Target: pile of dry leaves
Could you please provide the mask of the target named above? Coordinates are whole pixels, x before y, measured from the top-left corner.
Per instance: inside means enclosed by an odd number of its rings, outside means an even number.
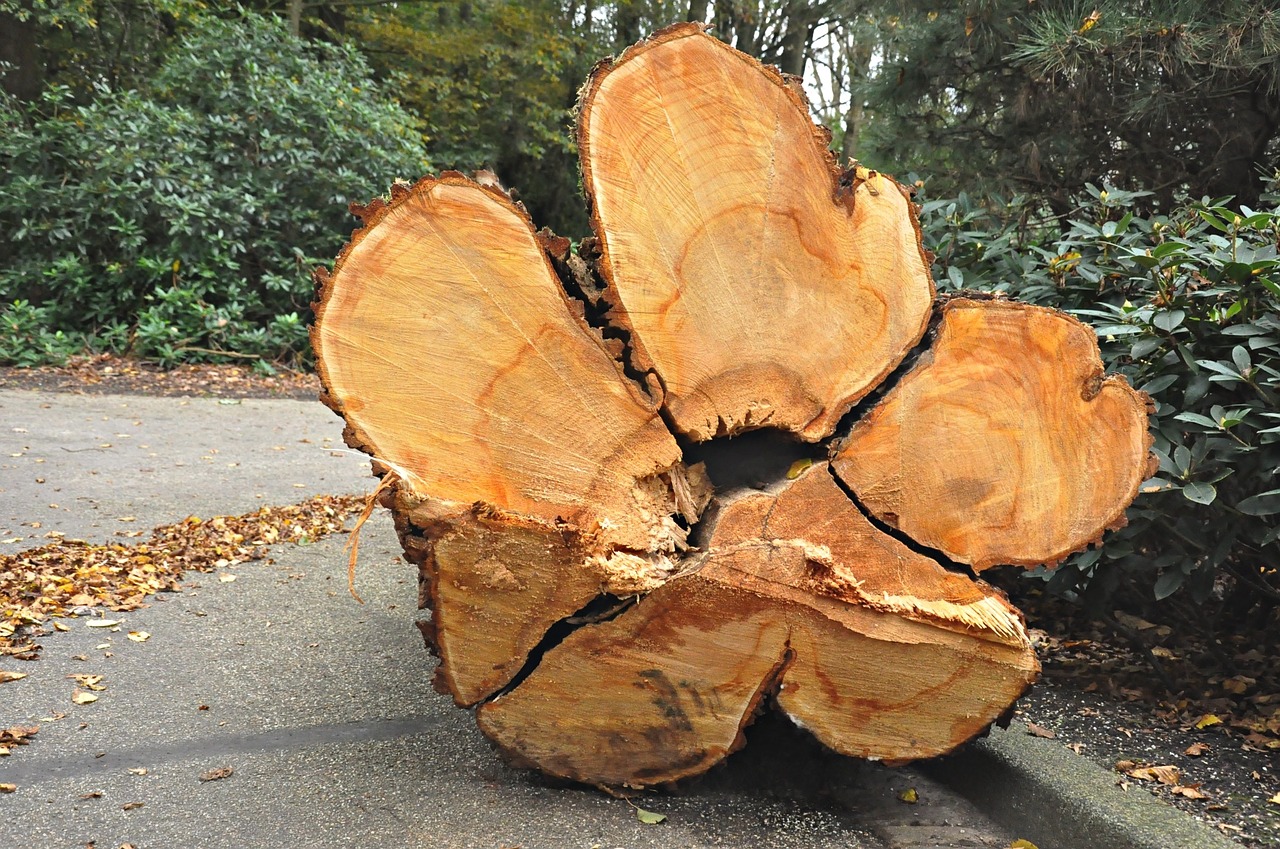
[[[267,507],[241,516],[201,519],[192,515],[181,522],[156,528],[148,540],[137,544],[92,544],[79,540],[60,538],[50,544],[14,554],[0,555],[0,655],[33,660],[41,648],[34,640],[46,632],[46,626],[66,631],[59,619],[84,613],[95,606],[121,612],[142,606],[147,596],[165,590],[176,590],[185,571],[208,571],[266,557],[270,545],[282,542],[306,543],[342,531],[345,520],[361,511],[365,500],[356,496],[324,496],[286,507]]]
[[[1046,679],[1070,686],[1034,689],[1024,701],[1024,715],[1037,717],[1027,733],[1062,740],[1067,747],[1115,770],[1120,787],[1148,790],[1176,805],[1215,823],[1223,831],[1249,845],[1280,845],[1280,777],[1275,768],[1280,750],[1280,657],[1276,617],[1236,623],[1232,633],[1214,633],[1171,613],[1162,617],[1158,604],[1145,614],[1157,622],[1117,609],[1096,619],[1079,606],[1028,588],[1025,580],[1018,584],[1003,583],[1027,617]]]
[[[1127,701],[1140,701],[1152,706],[1155,716],[1166,724],[1191,731],[1214,727],[1233,736],[1244,747],[1259,751],[1280,752],[1280,656],[1266,648],[1271,637],[1264,633],[1240,632],[1212,638],[1192,629],[1155,623],[1117,609],[1111,617],[1123,629],[1086,616],[1078,609],[1049,598],[1019,599],[1037,636],[1037,647],[1045,666],[1045,677],[1070,680],[1086,692],[1096,692]]]

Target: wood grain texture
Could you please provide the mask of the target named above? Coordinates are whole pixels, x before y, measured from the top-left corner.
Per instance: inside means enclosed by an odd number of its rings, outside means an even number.
[[[742,730],[769,699],[837,752],[900,761],[948,752],[990,724],[1034,679],[1039,669],[1019,616],[996,590],[963,577],[947,578],[940,567],[873,529],[832,482],[826,464],[818,464],[778,494],[751,494],[724,506],[704,560],[695,570],[674,578],[612,621],[583,627],[551,650],[520,687],[478,708],[480,727],[516,760],[561,777],[609,785],[648,786],[702,772],[742,744]],[[883,596],[885,586],[903,594],[932,584],[936,591],[921,598],[922,609],[906,610]],[[964,615],[963,606],[982,611],[980,615]]]
[[[597,67],[583,92],[578,135],[598,251],[534,229],[524,210],[487,175],[484,185],[448,171],[357,210],[364,224],[319,283],[312,339],[327,403],[345,419],[347,444],[371,454],[407,558],[419,568],[420,602],[433,613],[420,627],[440,661],[435,686],[466,708],[509,759],[564,778],[612,787],[658,785],[701,773],[744,743],[743,730],[761,710],[781,710],[837,752],[897,762],[948,753],[1004,714],[1039,672],[1021,616],[997,590],[945,558],[973,565],[1051,563],[1116,526],[1148,470],[1147,399],[1119,378],[1105,378],[1092,331],[1061,313],[977,296],[949,300],[938,313],[910,197],[895,182],[859,166],[842,173],[825,148],[830,138],[812,124],[796,82],[681,23]],[[837,442],[833,428],[916,347],[932,317],[937,323],[917,363]],[[763,427],[787,432],[699,444]],[[716,493],[700,458],[718,474]]]
[[[437,676],[440,688],[452,696],[460,706],[473,706],[510,682],[553,624],[577,611],[602,592],[608,578],[592,564],[577,533],[510,516],[478,511],[437,534],[433,542],[430,583],[435,643],[441,661]]]
[[[979,570],[1002,564],[1025,565],[1052,564],[1100,539],[1104,531],[1124,524],[1124,511],[1150,473],[1147,398],[1118,376],[1105,377],[1093,330],[1064,313],[1009,301],[958,299],[946,303],[931,351],[853,429],[832,462],[838,474],[876,516],[918,542]]]
[[[616,544],[648,551],[655,535],[670,537],[658,546],[672,551],[682,540],[682,531],[662,518],[673,511],[658,488],[637,487],[637,481],[655,478],[680,464],[680,452],[649,397],[627,378],[598,335],[580,319],[580,306],[569,301],[537,243],[529,219],[504,194],[448,174],[397,192],[390,205],[377,202],[364,211],[365,228],[356,233],[320,290],[312,339],[329,403],[346,418],[353,442],[399,474],[411,490],[444,501],[468,504],[477,501],[521,514],[593,528],[604,522]]]
[[[827,145],[830,135],[812,125],[803,96],[777,73],[689,25],[674,26],[597,68],[583,94],[578,136],[586,185],[603,254],[601,271],[616,296],[615,320],[632,331],[639,365],[655,370],[666,390],[665,403],[678,430],[698,441],[764,426],[789,430],[812,442],[830,435],[839,417],[887,375],[924,333],[933,292],[910,202],[895,181],[874,174],[845,187]]]

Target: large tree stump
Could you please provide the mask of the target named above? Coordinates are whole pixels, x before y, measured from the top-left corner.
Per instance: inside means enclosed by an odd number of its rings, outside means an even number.
[[[1092,332],[1066,315],[988,297],[936,300],[909,195],[893,180],[858,167],[838,169],[794,82],[710,37],[697,25],[677,24],[596,69],[583,92],[578,138],[596,238],[573,255],[566,240],[536,231],[522,207],[501,190],[454,173],[394,187],[391,198],[356,210],[364,224],[319,284],[313,338],[327,403],[347,420],[346,441],[372,455],[409,560],[419,565],[429,644],[440,655],[436,686],[476,713],[480,728],[514,760],[562,777],[605,785],[645,786],[700,773],[742,744],[744,727],[763,709],[779,709],[837,752],[897,762],[945,753],[981,732],[1012,705],[1039,672],[1019,612],[973,572],[997,564],[1052,564],[1119,523],[1148,468],[1147,401],[1119,378],[1104,378]],[[855,422],[849,411],[876,389],[885,389]],[[914,365],[890,388],[882,384],[913,353]],[[767,428],[774,440],[733,436]]]

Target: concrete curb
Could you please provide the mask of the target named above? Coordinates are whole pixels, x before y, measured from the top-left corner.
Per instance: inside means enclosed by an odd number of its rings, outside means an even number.
[[[957,755],[923,766],[924,771],[970,800],[1000,824],[1045,849],[1237,849],[1239,845],[1203,823],[1135,787],[1126,792],[1117,786],[1114,774],[1083,757],[1068,752],[1059,744],[1015,730],[993,729],[989,737],[978,741]]]

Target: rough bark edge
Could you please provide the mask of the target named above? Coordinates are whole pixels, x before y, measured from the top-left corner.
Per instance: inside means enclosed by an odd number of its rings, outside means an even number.
[[[352,252],[389,213],[415,195],[428,193],[438,185],[472,188],[482,191],[513,213],[525,225],[550,278],[557,282],[557,292],[568,314],[587,340],[599,347],[613,364],[618,376],[640,407],[655,415],[660,413],[661,393],[652,394],[626,374],[615,347],[586,321],[583,303],[568,295],[548,255],[545,237],[541,238],[526,209],[494,182],[473,180],[458,171],[443,171],[438,176],[426,175],[413,184],[397,181],[391,185],[390,200],[375,198],[364,206],[352,201],[348,210],[361,221],[337,256],[332,271],[320,266],[312,274],[315,291],[311,306],[315,317],[309,331],[309,338],[315,357],[317,374],[321,381],[320,401],[345,421],[343,437],[348,446],[371,456],[375,462],[374,474],[378,474],[378,463],[386,464],[372,438],[349,417],[341,399],[336,395],[324,353],[325,347],[320,329],[337,286],[341,271]]]
[[[930,324],[928,349],[932,350],[940,335],[946,313],[954,309],[966,309],[978,304],[994,304],[996,308],[1051,313],[1084,330],[1093,343],[1094,367],[1089,383],[1092,391],[1086,400],[1091,400],[1106,387],[1113,386],[1124,392],[1134,407],[1140,406],[1149,423],[1145,431],[1146,465],[1116,512],[1100,525],[1095,533],[1078,545],[1041,559],[1017,558],[996,562],[976,562],[967,564],[977,573],[999,566],[1011,566],[1029,569],[1042,566],[1054,571],[1071,555],[1102,544],[1105,534],[1128,526],[1126,512],[1138,495],[1142,484],[1158,471],[1158,460],[1152,451],[1155,440],[1150,428],[1150,417],[1154,412],[1154,403],[1147,393],[1133,388],[1125,376],[1117,373],[1107,374],[1094,328],[1069,313],[1052,307],[1031,304],[1007,298],[1004,294],[962,290],[954,293],[938,295],[935,304],[936,321]],[[848,438],[847,434],[832,443],[833,461]],[[853,425],[861,425],[887,397],[887,393]],[[895,529],[901,536],[910,540],[918,550],[929,548],[900,529]],[[929,365],[917,363],[910,372]],[[877,512],[869,511],[881,522],[885,521]]]
[[[605,58],[596,63],[579,92],[575,113],[575,132],[583,190],[598,257],[594,264],[596,273],[606,285],[601,298],[610,306],[604,319],[630,337],[631,365],[635,371],[650,375],[665,395],[665,385],[618,295],[613,276],[606,228],[600,216],[592,186],[591,147],[587,124],[595,97],[609,73],[651,49],[681,38],[703,36],[778,86],[808,123],[812,137],[822,152],[831,182],[831,201],[851,215],[857,191],[863,184],[886,180],[903,194],[929,290],[930,301],[936,304],[937,292],[930,270],[934,256],[924,248],[918,205],[913,202],[914,192],[890,176],[850,163],[849,169],[842,169],[830,147],[832,131],[814,123],[810,115],[810,105],[799,79],[730,46],[708,33],[710,25],[694,22],[678,22],[656,31],[648,37],[626,48],[619,56]],[[919,328],[897,358],[886,365],[868,384],[865,392],[842,402],[843,410],[832,419],[837,430],[841,419],[864,397],[874,391],[920,343],[928,329],[934,310],[926,309]],[[664,413],[666,409],[664,398],[661,402]],[[669,429],[676,430],[668,420]]]

